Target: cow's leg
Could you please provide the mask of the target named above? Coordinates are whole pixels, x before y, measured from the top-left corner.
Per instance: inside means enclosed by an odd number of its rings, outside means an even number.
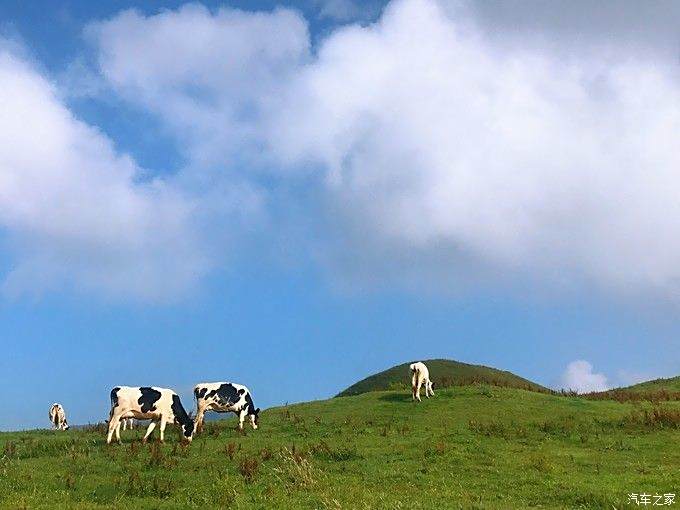
[[[160,442],[164,444],[164,433],[166,426],[168,422],[165,418],[166,417],[161,417],[160,422],[159,430],[160,434]]]
[[[107,444],[110,444],[114,432],[119,425],[120,421],[121,413],[112,412],[111,417],[109,421],[108,428],[107,440]]]
[[[197,412],[195,421],[196,427],[197,432],[201,432],[203,429],[204,415],[207,409],[207,405],[203,399],[197,401]]]
[[[115,431],[116,439],[119,444],[121,443],[120,430],[121,426],[121,422],[124,422],[124,418],[123,420],[120,420],[115,428]]]
[[[416,389],[416,397],[417,401],[421,401],[420,393],[422,384],[422,379],[419,378],[417,382]]]
[[[142,440],[145,443],[153,431],[156,425],[156,421],[152,420],[149,425],[145,434]]]
[[[238,429],[242,431],[245,418],[247,414],[247,412],[244,408],[244,410],[241,410],[238,414],[239,418],[239,422]]]
[[[250,417],[251,427],[252,425],[253,430],[257,430],[258,426],[256,423],[255,419],[255,415],[253,414],[251,414]]]
[[[430,396],[434,396],[433,386],[432,382],[428,379],[428,387],[430,395]]]

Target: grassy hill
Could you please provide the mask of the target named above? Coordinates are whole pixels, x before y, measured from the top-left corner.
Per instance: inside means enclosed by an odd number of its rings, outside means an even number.
[[[660,391],[658,390],[675,391],[680,392],[680,376],[669,378],[661,378],[640,383],[620,389],[630,391],[642,392],[649,391]]]
[[[475,383],[530,390],[530,391],[549,392],[547,388],[516,375],[510,372],[479,365],[468,364],[451,360],[440,359],[424,360],[428,368],[435,389],[444,387],[470,385]],[[354,384],[338,394],[337,397],[356,395],[368,392],[410,387],[409,361],[368,377]]]
[[[645,400],[653,402],[672,401],[680,401],[680,376],[671,378],[657,379],[636,384],[631,386],[613,389],[601,392],[597,392],[586,395],[586,398],[595,399],[615,400],[620,402],[631,401],[640,401]]]
[[[680,493],[680,447],[680,402],[616,402],[555,395],[482,385],[441,389],[435,397],[414,405],[408,391],[374,392],[265,410],[261,415],[261,429],[241,435],[234,428],[234,420],[207,423],[206,431],[188,447],[181,447],[169,429],[166,444],[140,445],[141,429],[123,432],[124,445],[106,447],[103,428],[63,432],[35,431],[0,433],[0,508],[263,508],[328,508],[426,508],[624,508],[629,493]]]

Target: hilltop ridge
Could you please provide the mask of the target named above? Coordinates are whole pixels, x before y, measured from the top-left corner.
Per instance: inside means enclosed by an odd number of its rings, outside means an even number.
[[[552,391],[541,385],[519,376],[511,372],[481,365],[469,364],[453,360],[443,359],[432,359],[428,360],[422,360],[427,366],[436,391],[437,388],[475,384],[485,384],[547,393]],[[408,365],[413,361],[409,361],[369,376],[353,384],[335,396],[340,397],[356,395],[372,391],[381,391],[403,387],[410,385]]]

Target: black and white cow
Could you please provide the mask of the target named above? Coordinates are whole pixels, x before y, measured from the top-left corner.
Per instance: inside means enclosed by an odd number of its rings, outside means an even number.
[[[51,423],[53,429],[60,430],[68,430],[69,426],[67,422],[65,413],[64,409],[62,405],[58,403],[54,403],[50,408],[48,416]]]
[[[107,444],[110,444],[114,431],[116,435],[116,439],[120,444],[120,432],[121,420],[130,418],[151,420],[143,439],[145,443],[158,423],[160,431],[160,441],[164,442],[164,431],[167,424],[177,423],[180,427],[180,438],[182,442],[191,442],[194,432],[194,421],[187,413],[182,405],[179,397],[173,390],[155,387],[134,387],[121,386],[111,389],[111,409],[108,427]]]
[[[253,429],[257,429],[260,409],[255,407],[251,394],[247,387],[239,384],[227,382],[215,382],[211,383],[200,383],[195,386],[194,391],[197,407],[196,419],[197,429],[202,431],[205,412],[209,410],[222,413],[227,412],[234,412],[239,418],[239,429],[243,430],[243,424],[246,416],[249,416]]]

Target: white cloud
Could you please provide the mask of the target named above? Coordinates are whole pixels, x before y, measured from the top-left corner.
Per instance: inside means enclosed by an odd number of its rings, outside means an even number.
[[[327,237],[341,249],[329,251],[335,270],[413,282],[434,281],[446,286],[510,275],[562,284],[581,282],[627,292],[654,290],[675,294],[680,280],[680,157],[675,145],[680,124],[680,89],[676,63],[663,56],[648,60],[609,39],[604,45],[594,40],[567,53],[513,33],[510,46],[499,34],[490,35],[465,8],[443,9],[433,0],[396,0],[386,9],[379,22],[366,28],[354,25],[336,29],[311,52],[305,22],[287,9],[255,14],[223,9],[213,13],[195,4],[149,17],[130,10],[89,30],[98,47],[101,71],[115,89],[138,106],[156,112],[182,141],[193,161],[229,169],[265,167],[284,180],[297,179],[299,169],[320,175],[310,216],[324,218]]]
[[[607,377],[603,374],[593,372],[593,366],[588,362],[584,360],[577,360],[568,364],[562,376],[561,384],[564,389],[577,391],[579,393],[584,393],[600,391],[604,391],[608,389]]]
[[[68,286],[79,291],[92,291],[109,295],[162,301],[171,300],[192,287],[206,271],[208,262],[198,248],[192,225],[193,203],[162,180],[140,181],[140,170],[130,157],[117,153],[111,141],[100,132],[75,118],[58,99],[53,85],[26,60],[4,46],[0,46],[0,227],[12,256],[4,283],[5,293],[39,293],[55,286]]]
[[[278,9],[269,13],[252,13],[226,8],[219,9],[214,14],[200,4],[188,4],[175,11],[165,11],[153,16],[145,16],[134,10],[125,11],[110,20],[90,25],[87,30],[88,37],[98,45],[100,70],[116,92],[160,116],[178,139],[181,147],[194,164],[237,163],[243,160],[256,159],[262,141],[260,123],[262,114],[281,91],[291,72],[308,59],[310,43],[305,20],[293,10]]]
[[[669,240],[679,238],[680,156],[675,149],[674,134],[680,126],[680,93],[675,75],[644,61],[598,62],[599,54],[565,62],[529,48],[507,52],[488,43],[474,27],[447,19],[433,2],[414,0],[392,4],[377,27],[340,29],[322,44],[316,62],[302,70],[291,86],[271,132],[282,133],[281,126],[296,126],[279,136],[270,136],[274,152],[286,163],[314,162],[327,169],[330,196],[346,205],[343,215],[364,236],[398,248],[396,253],[438,252],[445,269],[463,264],[466,259],[508,271],[576,277],[618,287],[674,286],[680,274],[679,246],[669,249]]]

